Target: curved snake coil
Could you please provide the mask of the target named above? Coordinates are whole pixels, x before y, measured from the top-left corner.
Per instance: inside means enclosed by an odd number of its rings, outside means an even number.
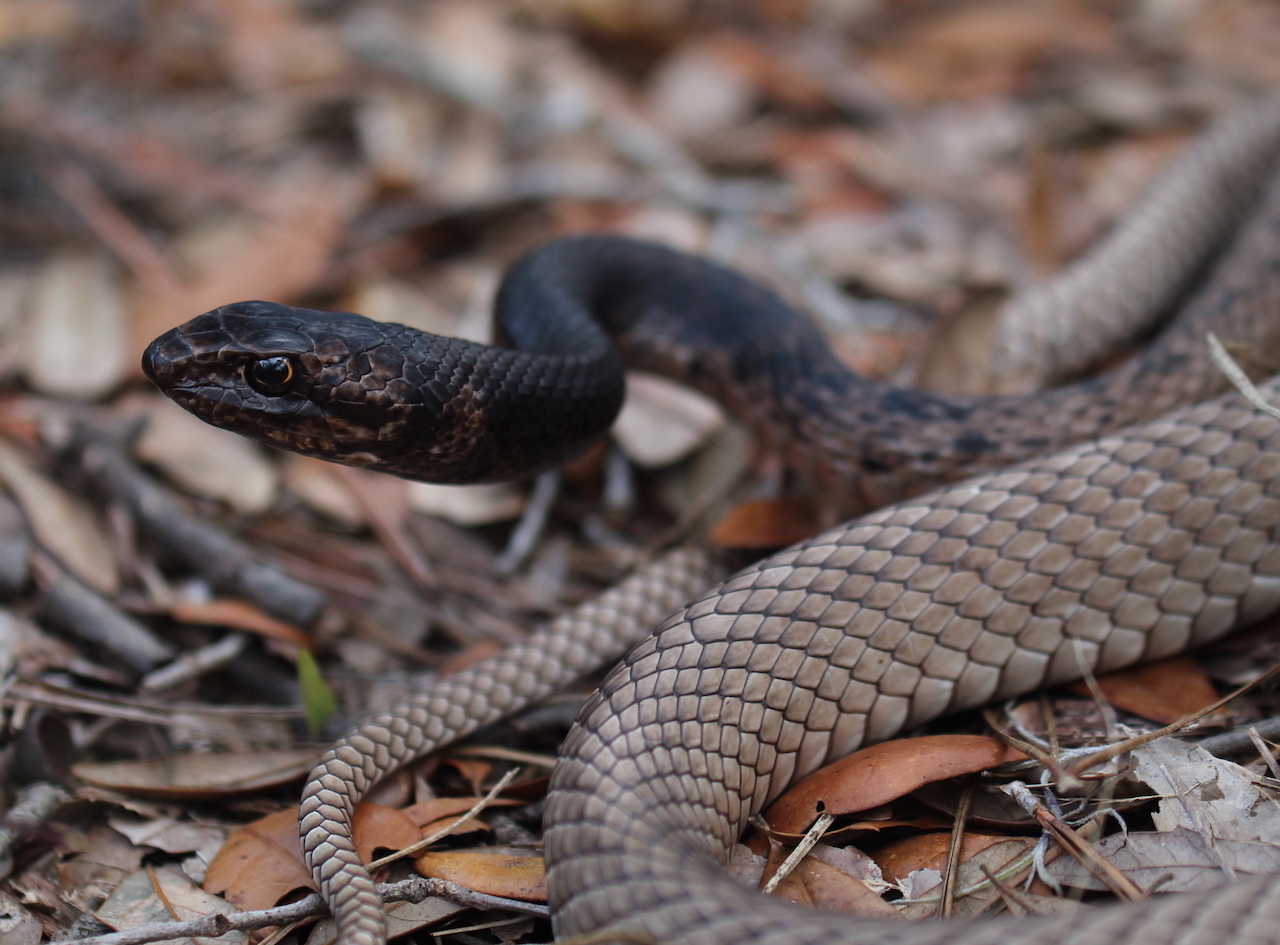
[[[1149,198],[1138,211],[1127,216],[1092,249],[1049,283],[1017,295],[1001,310],[993,344],[991,372],[1009,388],[1027,389],[1057,382],[1087,368],[1136,333],[1153,325],[1195,273],[1204,254],[1236,225],[1248,206],[1258,182],[1267,176],[1280,143],[1280,101],[1265,100],[1228,114],[1148,187]],[[1141,280],[1130,279],[1131,273],[1142,273]]]
[[[936,714],[1080,673],[1064,641],[1081,637],[1096,669],[1174,652],[1280,606],[1275,483],[1280,464],[1278,425],[1227,399],[888,508],[781,553],[702,595],[635,648],[581,715],[555,771],[546,827],[549,880],[557,934],[688,943],[973,940],[1011,942],[1134,939],[1144,945],[1217,940],[1221,928],[1243,929],[1258,915],[1269,941],[1280,941],[1260,884],[1150,903],[1048,922],[964,926],[865,924],[797,911],[733,887],[717,868],[748,815],[822,760]],[[606,422],[590,410],[617,390],[604,370],[617,360],[596,325],[609,329],[630,361],[669,370],[720,396],[784,450],[795,473],[851,504],[908,491],[1120,427],[1222,389],[1223,381],[1203,358],[1204,329],[1276,350],[1280,301],[1280,185],[1275,184],[1205,285],[1149,351],[1099,379],[1031,398],[956,398],[884,387],[849,374],[774,295],[721,268],[659,248],[608,237],[564,240],[542,248],[513,267],[499,296],[499,318],[520,352],[440,339],[346,314],[328,315],[255,302],[226,306],[156,339],[143,364],[165,392],[202,417],[271,443],[409,475],[505,475],[511,456],[479,445],[479,431],[496,429],[511,450],[529,451],[547,436],[549,410],[562,408],[577,442]],[[356,800],[373,781],[414,757],[540,695],[624,643],[627,633],[707,581],[704,555],[681,551],[609,593],[590,615],[572,614],[527,643],[432,687],[407,706],[368,721],[325,754],[301,803],[303,849],[348,945],[373,945],[385,936],[381,905],[353,850],[348,829]],[[587,638],[589,625],[604,614],[606,639]]]

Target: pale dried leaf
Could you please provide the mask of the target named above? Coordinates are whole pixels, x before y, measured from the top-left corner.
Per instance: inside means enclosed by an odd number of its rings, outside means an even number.
[[[39,919],[21,903],[8,895],[0,893],[0,941],[7,945],[39,945],[43,936],[43,927]]]
[[[88,784],[143,796],[186,799],[248,793],[287,783],[310,770],[317,757],[315,749],[296,749],[175,755],[152,761],[102,763],[84,762],[73,767],[73,773]]]
[[[762,881],[767,862],[766,858],[755,853],[743,843],[737,843],[733,848],[726,869],[727,874],[738,883],[753,889],[757,889]]]
[[[334,472],[332,464],[317,459],[296,454],[289,454],[284,457],[281,471],[285,486],[314,510],[349,528],[356,528],[365,523],[365,515],[349,490]]]
[[[446,0],[425,7],[416,32],[418,51],[423,63],[438,83],[463,99],[484,108],[493,109],[500,108],[514,79],[517,52],[516,39],[504,22],[502,7],[487,0]]]
[[[226,430],[207,424],[158,395],[128,397],[121,405],[126,412],[146,416],[146,426],[135,447],[138,457],[155,465],[190,494],[223,501],[242,514],[260,514],[272,506],[279,488],[279,477],[276,468],[252,442]]]
[[[835,846],[825,843],[817,843],[810,852],[811,856],[855,878],[860,882],[879,893],[888,889],[890,884],[886,882],[880,867],[870,856],[855,848]]]
[[[1005,885],[1014,885],[1031,866],[1030,854],[1036,843],[1035,839],[1019,837],[1007,839],[982,849],[961,864],[957,873],[957,897],[954,904],[954,914],[957,918],[973,916],[985,909],[1000,896],[998,890],[988,882],[983,867]],[[908,874],[905,884],[915,892],[926,889],[924,899],[898,901],[895,906],[903,917],[924,918],[934,916],[937,908],[937,890],[929,885],[934,876],[941,877],[937,870],[925,869],[916,872],[924,875]]]
[[[103,825],[96,825],[83,832],[76,830],[66,831],[60,838],[60,849],[63,855],[58,864],[58,876],[63,890],[73,901],[87,906],[102,900],[141,864],[143,851],[113,830]]]
[[[1258,841],[1280,845],[1280,807],[1270,793],[1259,785],[1255,776],[1242,766],[1213,755],[1196,745],[1173,738],[1163,738],[1133,751],[1136,766],[1132,775],[1164,798],[1152,819],[1157,831],[1169,831],[1180,828],[1210,831],[1213,837],[1247,841]]]
[[[491,484],[468,486],[455,486],[410,482],[408,486],[408,500],[410,508],[421,513],[437,516],[458,525],[473,526],[510,520],[518,517],[524,505],[524,497],[517,488],[508,484]]]
[[[137,845],[150,846],[168,853],[205,852],[210,858],[226,839],[226,831],[219,827],[175,820],[169,817],[143,818],[125,815],[116,815],[108,819],[109,825]]]
[[[821,859],[806,856],[778,886],[773,895],[787,901],[801,903],[826,912],[837,912],[864,917],[896,919],[898,914],[894,907],[882,899],[879,894],[855,877]]]
[[[104,254],[67,251],[52,256],[37,272],[29,297],[24,343],[26,354],[23,363],[25,379],[35,390],[54,396],[81,399],[96,399],[120,384],[132,364],[123,297],[114,267]]]
[[[613,435],[630,458],[643,467],[658,468],[675,462],[707,442],[725,423],[724,413],[715,402],[701,394],[667,379],[641,372],[627,372],[627,397],[621,412],[613,426]]]
[[[746,119],[754,103],[755,91],[747,76],[713,45],[689,44],[663,62],[651,80],[648,98],[649,111],[654,120],[675,136],[694,139],[718,133]]]
[[[440,102],[416,90],[396,88],[375,87],[361,97],[355,111],[355,126],[364,155],[382,181],[392,186],[417,187],[428,183],[432,177],[434,152],[439,145],[443,118]]]
[[[1221,885],[1234,873],[1258,874],[1280,870],[1280,805],[1246,768],[1212,755],[1195,744],[1165,737],[1133,751],[1135,764],[1131,776],[1162,797],[1152,821],[1156,831],[1115,835],[1098,842],[1097,850],[1145,887],[1167,872],[1172,878],[1169,885],[1160,887],[1171,891]],[[1093,879],[1074,863],[1062,858],[1052,868],[1055,877],[1069,885],[1095,888]]]
[[[1096,845],[1097,851],[1141,887],[1145,889],[1162,880],[1159,888],[1162,893],[1201,890],[1226,885],[1248,876],[1280,872],[1280,847],[1267,843],[1218,838],[1210,844],[1200,833],[1180,827],[1168,832],[1134,832],[1107,837]],[[1104,886],[1073,859],[1062,857],[1049,866],[1050,875],[1064,885],[1091,890],[1104,890]]]
[[[118,931],[138,928],[146,924],[197,919],[214,913],[231,914],[237,911],[231,903],[205,892],[185,878],[169,870],[157,868],[152,870],[138,870],[122,881],[107,900],[93,913],[99,920]],[[243,932],[233,931],[217,938],[193,937],[186,940],[201,945],[219,945],[245,942],[248,936]]]
[[[80,499],[73,496],[38,470],[17,448],[0,439],[0,482],[19,505],[37,542],[85,584],[105,595],[113,595],[119,587],[119,575],[109,541],[98,526],[96,517]]]

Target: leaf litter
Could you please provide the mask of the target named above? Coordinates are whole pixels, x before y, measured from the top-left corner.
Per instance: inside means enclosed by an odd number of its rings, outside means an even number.
[[[216,841],[274,816],[242,863],[243,883],[265,907],[307,885],[291,848],[296,785],[324,741],[346,725],[589,597],[663,543],[692,532],[733,548],[763,548],[803,536],[823,523],[822,497],[790,495],[779,467],[732,422],[685,393],[639,385],[613,445],[571,468],[546,507],[547,522],[506,578],[504,544],[529,492],[523,484],[463,490],[381,484],[261,450],[186,419],[141,384],[136,354],[151,337],[205,309],[245,296],[358,311],[481,338],[498,272],[522,250],[562,233],[607,229],[710,254],[762,277],[809,311],[850,364],[880,378],[982,391],[992,306],[1087,247],[1210,118],[1279,81],[1268,0],[1176,5],[996,0],[914,5],[751,1],[728,10],[627,0],[156,5],[69,0],[0,0],[0,202],[0,488],[0,648],[8,789],[63,778],[76,797],[9,844],[0,894],[0,935],[25,945],[76,928],[128,927],[229,908],[200,891]],[[961,914],[1004,900],[1018,908],[1049,909],[1047,885],[1011,886],[1032,868],[1026,815],[991,790],[1011,754],[966,721],[953,741],[895,742],[895,774],[850,762],[798,786],[778,803],[848,810],[783,884],[782,895],[865,914],[931,915],[961,795],[973,795],[955,886]],[[1142,746],[1082,798],[1060,797],[1066,821],[1107,827],[1096,847],[1144,887],[1179,888],[1267,869],[1275,854],[1273,787],[1265,760],[1244,768],[1167,739]],[[590,688],[589,682],[482,734],[490,758],[426,759],[390,781],[369,850],[451,826],[506,769],[530,773],[429,855],[480,888],[487,860],[535,851],[547,758]],[[1166,722],[1215,697],[1186,661],[1097,685],[1118,711]],[[1044,751],[1115,738],[1118,722],[1088,694],[1023,703],[1013,715]],[[499,942],[546,940],[546,925],[504,921],[434,896],[393,906],[393,930],[478,928]],[[799,827],[748,837],[737,860],[758,886],[767,859],[784,860]],[[1211,656],[1233,686],[1264,657],[1260,636]],[[1274,696],[1256,692],[1206,724],[1244,726],[1275,713]],[[333,693],[336,716],[313,742],[302,717],[319,684]],[[1046,876],[1091,890],[1097,883],[1051,849]],[[1130,815],[1125,832],[1095,804]],[[1036,770],[1021,761],[1012,773],[1034,786]],[[313,648],[320,676],[297,670]]]

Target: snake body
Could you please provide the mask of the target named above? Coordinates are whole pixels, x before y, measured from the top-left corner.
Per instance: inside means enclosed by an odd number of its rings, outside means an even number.
[[[1280,607],[1280,424],[1228,398],[1193,406],[1079,447],[1061,447],[1213,396],[1224,384],[1204,359],[1203,330],[1275,350],[1280,293],[1280,186],[1275,183],[1201,289],[1151,348],[1105,376],[1032,398],[957,399],[881,386],[849,373],[776,296],[726,269],[657,247],[601,236],[555,242],[515,264],[499,294],[498,319],[520,350],[475,347],[361,319],[249,302],[222,307],[155,340],[143,365],[165,392],[201,417],[271,443],[425,479],[510,476],[513,449],[528,469],[561,459],[609,422],[591,408],[617,399],[611,334],[629,362],[670,371],[722,398],[784,452],[797,476],[849,506],[908,493],[985,468],[982,477],[891,506],[769,558],[697,597],[634,648],[580,715],[554,774],[545,833],[556,934],[693,943],[940,942],[960,934],[974,942],[1134,941],[1280,941],[1280,901],[1267,881],[1062,919],[966,926],[860,924],[763,901],[726,880],[718,868],[749,815],[824,760],[946,711],[1185,648]],[[706,556],[678,551],[521,646],[437,684],[400,709],[367,721],[323,756],[305,790],[300,816],[304,853],[348,945],[374,945],[385,936],[381,905],[348,836],[354,804],[370,784],[411,759],[546,692],[621,646],[632,624],[656,619],[709,582]],[[537,435],[507,434],[502,453],[474,446],[473,437],[522,415]],[[571,444],[543,446],[563,406]],[[611,628],[605,640],[589,635],[598,620]],[[1049,449],[1048,458],[997,470]],[[537,406],[521,415],[522,390]]]

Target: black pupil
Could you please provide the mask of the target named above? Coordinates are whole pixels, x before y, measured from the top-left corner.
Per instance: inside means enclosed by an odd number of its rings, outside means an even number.
[[[250,379],[256,388],[269,390],[279,390],[289,384],[293,375],[293,369],[288,357],[279,356],[257,361],[251,366]]]

